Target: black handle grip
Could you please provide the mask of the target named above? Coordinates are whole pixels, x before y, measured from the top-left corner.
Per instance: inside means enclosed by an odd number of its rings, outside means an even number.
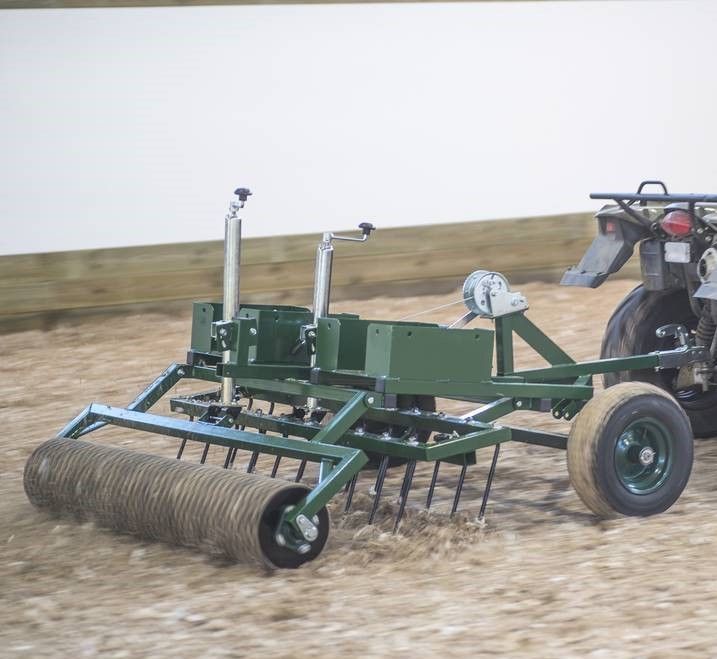
[[[368,236],[370,235],[371,231],[375,230],[375,226],[371,223],[367,222],[363,222],[358,225],[358,228],[362,230],[363,235]]]
[[[237,188],[233,193],[238,196],[240,201],[245,202],[247,201],[248,197],[252,195],[251,191],[247,188]]]
[[[646,180],[642,181],[637,190],[637,194],[640,194],[646,185],[658,185],[662,187],[664,194],[669,194],[666,186],[664,182],[660,180]]]

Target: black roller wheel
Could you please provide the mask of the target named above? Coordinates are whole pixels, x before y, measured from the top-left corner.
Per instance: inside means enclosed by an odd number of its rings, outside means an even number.
[[[688,482],[693,460],[693,440],[689,421],[684,411],[666,391],[653,385],[640,382],[625,382],[599,393],[591,399],[575,419],[568,438],[567,457],[570,480],[581,499],[596,515],[606,518],[618,516],[647,516],[665,511],[678,499]]]
[[[691,308],[687,291],[683,290],[669,291],[647,291],[641,284],[625,297],[609,320],[603,339],[600,358],[606,358],[645,354],[652,351],[670,349],[676,347],[672,338],[658,339],[655,332],[661,326],[673,323],[682,324],[692,331],[697,328],[698,320]],[[656,372],[648,369],[605,374],[603,378],[606,387],[610,387],[620,382],[639,381],[651,383],[671,393],[688,415],[694,435],[699,438],[717,436],[717,390],[703,391],[701,387],[676,388],[677,369],[668,369]]]
[[[402,410],[416,408],[425,412],[434,412],[436,408],[435,398],[427,395],[397,395],[397,407]],[[403,436],[408,428],[403,426],[385,424],[377,421],[368,420],[363,423],[364,430],[369,433],[381,435],[388,432],[391,437],[399,438]],[[383,455],[367,451],[368,459],[367,468],[378,468]],[[428,441],[431,431],[419,430],[415,434],[419,442],[424,443]],[[404,465],[407,461],[403,458],[391,457],[389,461],[389,467]]]

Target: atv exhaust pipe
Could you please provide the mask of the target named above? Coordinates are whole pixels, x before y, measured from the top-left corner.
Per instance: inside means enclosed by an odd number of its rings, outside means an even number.
[[[231,202],[228,214],[225,219],[223,294],[223,321],[233,321],[238,317],[240,306],[240,274],[242,218],[237,213],[243,208],[248,197],[252,194],[248,188],[238,188],[235,192],[238,199]],[[230,377],[223,377],[221,385],[221,399],[223,404],[228,405],[233,402],[235,385],[234,379]],[[223,364],[231,364],[231,350],[223,351]]]

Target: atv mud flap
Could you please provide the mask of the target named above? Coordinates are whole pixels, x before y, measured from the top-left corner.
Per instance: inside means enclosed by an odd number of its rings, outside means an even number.
[[[626,221],[622,221],[612,217],[598,217],[599,232],[578,265],[568,269],[561,279],[561,285],[595,288],[601,285],[609,275],[619,271],[633,253],[635,244],[646,235],[644,230]]]

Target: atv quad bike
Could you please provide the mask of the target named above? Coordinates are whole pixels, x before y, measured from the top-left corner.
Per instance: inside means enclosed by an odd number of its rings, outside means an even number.
[[[711,359],[705,363],[661,371],[635,370],[604,374],[605,387],[628,381],[641,381],[654,384],[671,393],[688,415],[696,437],[717,436],[717,378],[714,373],[717,348],[717,195],[691,194],[670,194],[662,181],[642,181],[636,193],[592,193],[590,198],[611,201],[595,214],[598,225],[598,234],[578,265],[570,268],[563,276],[561,284],[595,288],[623,267],[639,243],[642,282],[619,305],[608,322],[601,348],[601,358],[629,356],[686,344],[691,334],[695,343],[708,349]],[[662,189],[658,193],[642,192],[649,185]],[[673,325],[672,331],[664,332],[665,325]]]

